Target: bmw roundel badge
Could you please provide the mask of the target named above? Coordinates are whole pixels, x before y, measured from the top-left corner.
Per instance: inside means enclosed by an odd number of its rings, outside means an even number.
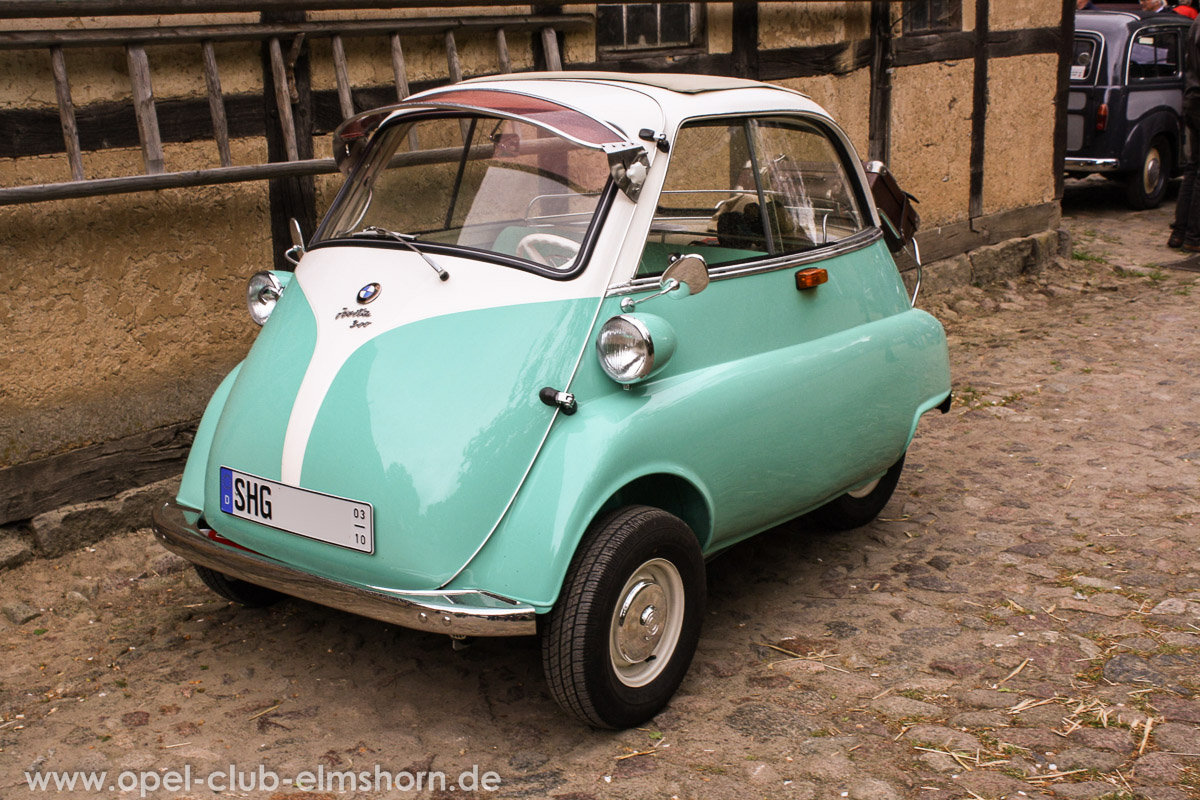
[[[357,294],[357,302],[363,305],[368,304],[375,300],[379,295],[381,291],[381,287],[379,283],[370,283],[359,290]]]

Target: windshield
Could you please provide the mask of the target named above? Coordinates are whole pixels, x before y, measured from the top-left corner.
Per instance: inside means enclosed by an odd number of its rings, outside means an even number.
[[[399,121],[381,129],[329,212],[315,239],[316,243],[347,239],[396,241],[396,235],[432,249],[469,248],[538,272],[569,273],[582,266],[580,256],[609,179],[608,158],[599,150],[583,147],[542,128],[520,121],[476,115],[448,115],[443,113],[413,122]]]

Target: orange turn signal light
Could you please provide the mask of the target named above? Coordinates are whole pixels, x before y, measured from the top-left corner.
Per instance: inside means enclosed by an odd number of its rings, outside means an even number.
[[[806,268],[797,272],[795,276],[797,289],[801,291],[812,289],[828,281],[828,274],[826,269],[822,268]]]

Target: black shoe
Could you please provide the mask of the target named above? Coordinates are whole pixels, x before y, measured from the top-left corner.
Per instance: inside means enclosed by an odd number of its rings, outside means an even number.
[[[1177,230],[1173,230],[1168,240],[1167,245],[1169,248],[1176,249],[1183,247],[1185,240],[1185,236],[1184,232]]]
[[[1184,252],[1193,253],[1200,253],[1200,242],[1185,242],[1180,249]]]

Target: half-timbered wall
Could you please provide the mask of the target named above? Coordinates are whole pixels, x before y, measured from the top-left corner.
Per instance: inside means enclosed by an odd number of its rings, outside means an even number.
[[[921,201],[925,261],[1057,227],[1062,157],[1061,103],[1074,0],[962,0],[959,28],[915,35],[905,32],[903,0],[825,0],[697,4],[702,36],[689,47],[628,54],[597,50],[592,5],[521,5],[321,0],[186,0],[210,13],[166,15],[182,3],[124,0],[121,7],[145,9],[144,16],[58,16],[117,5],[106,0],[7,0],[0,8],[0,527],[61,505],[100,497],[177,472],[196,421],[216,381],[243,356],[256,331],[244,312],[243,291],[249,273],[280,263],[288,216],[301,218],[309,231],[338,185],[329,162],[329,133],[343,115],[346,97],[339,92],[338,63],[342,63],[355,110],[395,101],[398,89],[393,47],[388,36],[344,36],[339,50],[330,36],[308,36],[289,75],[298,159],[315,164],[290,177],[182,187],[39,201],[5,199],[7,189],[84,181],[152,172],[129,81],[138,65],[123,46],[40,48],[5,46],[5,35],[67,29],[321,23],[373,20],[568,17],[574,22],[556,27],[563,68],[731,74],[776,82],[808,93],[838,118],[864,158],[882,158]],[[287,161],[267,43],[248,39],[213,44],[228,130],[228,159],[216,140],[201,43],[145,47],[161,146],[162,172],[177,173]],[[546,49],[539,27],[509,29],[502,52],[494,30],[456,36],[451,57],[442,31],[402,36],[404,89],[415,91],[447,82],[456,69],[467,76],[546,67]],[[54,67],[60,56],[80,144],[73,164]],[[281,37],[285,57],[295,37]]]

